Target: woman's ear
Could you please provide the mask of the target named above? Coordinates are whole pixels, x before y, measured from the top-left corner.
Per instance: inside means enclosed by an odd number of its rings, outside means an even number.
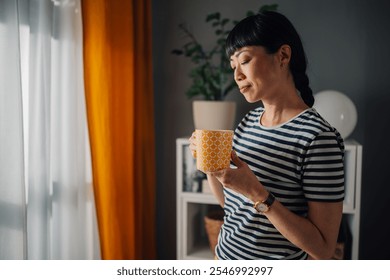
[[[289,45],[285,44],[281,46],[278,51],[279,61],[282,67],[289,64],[291,57],[291,49]]]

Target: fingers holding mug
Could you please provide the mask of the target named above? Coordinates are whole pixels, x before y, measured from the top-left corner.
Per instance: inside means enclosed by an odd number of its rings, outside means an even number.
[[[195,159],[197,155],[196,152],[196,146],[197,148],[196,141],[196,132],[193,132],[190,138],[189,139],[189,143],[190,143],[189,147],[191,151],[192,156],[193,156]]]

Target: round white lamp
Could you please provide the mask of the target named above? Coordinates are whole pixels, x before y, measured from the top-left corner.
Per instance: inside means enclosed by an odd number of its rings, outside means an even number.
[[[324,119],[329,122],[332,126],[336,128],[345,140],[353,131],[357,123],[357,111],[355,106],[351,99],[344,94],[340,92],[332,90],[325,90],[318,93],[314,95],[315,101],[313,106]]]

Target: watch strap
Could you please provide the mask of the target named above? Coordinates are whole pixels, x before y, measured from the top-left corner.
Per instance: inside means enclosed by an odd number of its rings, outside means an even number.
[[[263,203],[264,203],[269,207],[273,204],[275,200],[275,197],[270,191],[269,194],[266,200],[263,201]]]

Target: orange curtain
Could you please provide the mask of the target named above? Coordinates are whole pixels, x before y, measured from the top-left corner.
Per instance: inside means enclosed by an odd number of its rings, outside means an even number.
[[[152,75],[151,22],[151,0],[82,0],[84,52],[84,73],[93,173],[95,201],[97,213],[102,257],[104,259],[155,259],[155,154]]]

